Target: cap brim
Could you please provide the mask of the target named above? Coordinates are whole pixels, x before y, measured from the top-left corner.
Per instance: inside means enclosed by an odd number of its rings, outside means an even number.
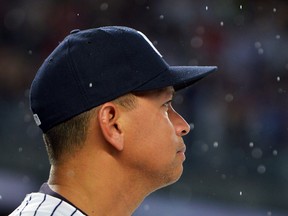
[[[137,91],[144,91],[164,88],[169,86],[173,86],[175,90],[176,91],[180,90],[193,84],[201,79],[205,77],[209,74],[217,70],[217,66],[169,66],[168,70],[141,86],[134,90]]]

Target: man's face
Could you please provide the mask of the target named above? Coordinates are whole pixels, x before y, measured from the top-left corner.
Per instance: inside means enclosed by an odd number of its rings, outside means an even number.
[[[183,170],[182,164],[185,159],[185,146],[182,137],[188,133],[190,129],[186,121],[172,108],[171,101],[173,96],[174,90],[171,86],[162,90],[153,91],[137,94],[136,108],[127,112],[124,117],[125,127],[123,128],[125,145],[122,154],[125,164],[129,166],[132,170],[137,171],[142,178],[150,183],[152,187],[161,187],[177,181],[181,175]]]

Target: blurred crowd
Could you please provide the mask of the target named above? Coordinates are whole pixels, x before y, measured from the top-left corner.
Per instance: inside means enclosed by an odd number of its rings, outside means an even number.
[[[192,129],[190,134],[186,137],[187,153],[186,169],[182,180],[170,189],[165,189],[174,196],[181,194],[209,199],[231,200],[253,206],[268,206],[267,208],[287,208],[288,188],[287,154],[288,126],[288,3],[284,1],[264,1],[220,0],[216,1],[164,0],[153,1],[149,0],[88,0],[84,1],[70,0],[0,0],[0,144],[2,148],[0,152],[0,176],[17,176],[19,183],[24,185],[32,182],[37,186],[46,179],[49,167],[40,131],[34,124],[29,108],[29,86],[38,68],[46,57],[71,30],[97,27],[107,25],[123,25],[132,27],[145,33],[161,53],[170,65],[217,65],[219,68],[217,73],[210,76],[190,89],[179,92],[175,97],[174,106],[188,121]],[[5,182],[0,180],[0,204],[5,201],[4,190]],[[6,186],[5,193],[10,193]]]

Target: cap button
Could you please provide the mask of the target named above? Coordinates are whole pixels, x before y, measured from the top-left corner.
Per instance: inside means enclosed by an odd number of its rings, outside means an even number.
[[[75,29],[71,31],[70,34],[72,34],[76,33],[80,31],[80,29]]]

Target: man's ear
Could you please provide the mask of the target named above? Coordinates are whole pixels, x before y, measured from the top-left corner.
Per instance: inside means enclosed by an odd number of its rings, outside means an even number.
[[[98,117],[99,125],[101,129],[103,135],[107,141],[109,143],[115,148],[119,151],[122,151],[124,147],[124,143],[123,132],[119,124],[119,119],[120,111],[118,107],[113,103],[111,102],[107,102],[101,106],[99,111],[98,113]]]

